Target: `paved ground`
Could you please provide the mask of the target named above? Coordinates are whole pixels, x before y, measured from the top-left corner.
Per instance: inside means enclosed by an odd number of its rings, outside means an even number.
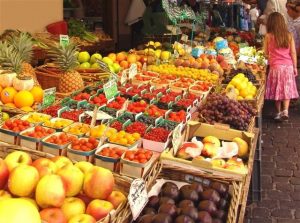
[[[274,111],[272,104],[266,103],[263,113],[263,124],[262,165],[262,174],[261,178],[262,186],[262,200],[259,202],[253,203],[248,206],[246,214],[247,218],[244,222],[263,223],[300,223],[300,105],[291,109],[289,122],[279,124],[274,122],[271,118],[270,114]]]

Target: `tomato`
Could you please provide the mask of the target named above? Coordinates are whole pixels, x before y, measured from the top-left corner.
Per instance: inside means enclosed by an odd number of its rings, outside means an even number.
[[[91,149],[95,148],[94,147],[94,145],[88,142],[87,144],[86,142],[86,147],[90,148]]]
[[[71,148],[75,150],[80,150],[80,146],[78,145],[74,146]]]
[[[119,149],[115,152],[120,156],[122,156],[123,152],[123,151]]]
[[[113,154],[109,157],[116,158],[120,158],[117,154]]]
[[[146,155],[141,153],[138,155],[138,158],[139,160],[144,159],[146,159]]]
[[[53,129],[49,129],[48,128],[47,133],[50,134],[54,133],[54,130]]]
[[[89,151],[90,149],[86,146],[82,145],[84,146],[81,146],[81,150],[84,151]]]
[[[103,156],[109,157],[109,151],[103,151],[102,149],[101,154]]]
[[[89,143],[94,144],[95,144],[96,140],[94,137],[90,137],[88,140]]]
[[[146,159],[139,159],[139,163],[147,163],[149,161]]]
[[[34,131],[38,132],[42,131],[42,127],[40,126],[36,126],[34,129]]]
[[[130,160],[133,160],[135,158],[134,153],[133,151],[127,151],[125,155],[125,159],[126,158]]]

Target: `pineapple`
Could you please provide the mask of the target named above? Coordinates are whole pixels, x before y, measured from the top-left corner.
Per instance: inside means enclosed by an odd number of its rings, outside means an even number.
[[[84,84],[83,80],[81,76],[75,69],[78,65],[77,59],[75,55],[76,55],[76,51],[78,50],[77,45],[70,43],[69,45],[65,46],[61,46],[55,45],[49,46],[49,56],[52,57],[54,64],[58,66],[63,73],[59,81],[58,91],[62,93],[67,93],[75,91],[83,88]]]
[[[0,59],[1,69],[5,70],[7,72],[2,73],[0,77],[1,86],[4,87],[8,87],[12,86],[18,91],[25,90],[29,90],[29,91],[33,88],[34,84],[33,80],[31,76],[23,76],[21,75],[22,71],[22,64],[24,60],[21,52],[15,49],[14,45],[9,44],[8,42],[3,42],[5,43],[0,43],[0,49],[1,47],[0,55]]]
[[[22,33],[21,31],[21,33],[9,36],[7,40],[9,44],[13,46],[16,51],[18,51],[21,56],[23,60],[22,64],[21,71],[18,76],[21,79],[29,79],[30,76],[33,80],[35,85],[39,86],[39,84],[36,77],[35,71],[31,65],[30,63],[32,59],[33,55],[33,51],[32,50],[33,45],[32,38],[26,33]]]

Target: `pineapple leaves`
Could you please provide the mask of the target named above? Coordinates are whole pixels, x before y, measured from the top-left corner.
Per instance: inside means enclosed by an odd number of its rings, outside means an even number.
[[[14,46],[9,44],[6,42],[0,42],[0,60],[1,68],[5,70],[14,71],[12,72],[18,73],[20,72],[22,68],[22,64],[23,60],[20,54],[15,50]]]
[[[75,54],[78,49],[77,45],[71,43],[68,45],[64,46],[56,45],[58,44],[52,45],[48,45],[48,55],[53,61],[61,70],[65,72],[67,71],[71,71],[73,70],[79,65]]]

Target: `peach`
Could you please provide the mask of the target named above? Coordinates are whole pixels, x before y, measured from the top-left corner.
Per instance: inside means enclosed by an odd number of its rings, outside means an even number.
[[[83,184],[84,176],[84,175],[79,168],[73,165],[66,165],[62,167],[57,171],[57,175],[58,175],[61,177],[65,187],[66,191],[66,196],[69,197],[76,196],[81,190]]]
[[[102,167],[94,166],[85,176],[84,180],[83,189],[84,193],[88,196],[95,199],[106,199],[111,193],[114,187],[114,177],[111,171]]]
[[[50,175],[45,175],[38,183],[36,189],[35,196],[37,203],[41,208],[56,207],[61,207],[64,201],[66,193],[63,181],[60,176],[53,174],[48,174]]]
[[[92,216],[96,219],[96,221],[100,220],[106,217],[110,212],[110,211],[114,209],[113,204],[108,201],[96,199],[97,200],[93,200],[88,206],[86,212],[86,214],[88,214]]]

